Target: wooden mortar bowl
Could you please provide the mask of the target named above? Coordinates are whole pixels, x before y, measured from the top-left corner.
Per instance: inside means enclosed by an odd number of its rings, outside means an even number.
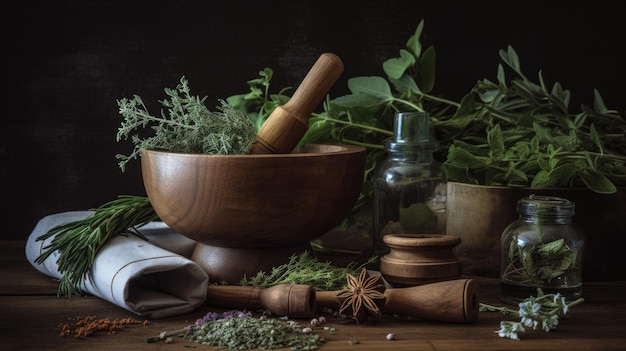
[[[207,245],[231,248],[268,248],[300,245],[325,233],[337,225],[349,214],[362,189],[366,157],[365,148],[358,146],[322,144],[310,144],[286,154],[211,155],[179,153],[142,149],[141,163],[143,179],[148,198],[160,219],[174,230],[194,240]]]

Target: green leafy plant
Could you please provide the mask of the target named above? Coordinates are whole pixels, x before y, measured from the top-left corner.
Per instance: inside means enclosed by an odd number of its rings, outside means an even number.
[[[484,79],[477,84],[452,118],[441,122],[444,127],[456,123],[465,128],[477,131],[455,139],[449,149],[447,159],[444,166],[449,179],[462,182],[489,185],[526,186],[537,188],[556,186],[585,186],[598,193],[610,194],[616,192],[615,184],[626,185],[626,146],[623,142],[626,131],[626,121],[615,111],[610,110],[605,106],[600,94],[596,89],[593,109],[583,106],[581,113],[573,114],[568,111],[570,93],[557,83],[549,90],[539,72],[539,84],[535,84],[525,77],[521,70],[518,57],[511,46],[506,51],[500,50],[500,57],[516,74],[507,87],[503,66],[499,65],[497,84]]]
[[[573,113],[569,111],[570,92],[562,88],[558,81],[549,88],[539,71],[537,84],[524,75],[516,52],[511,46],[498,52],[504,64],[499,64],[495,83],[487,79],[480,80],[458,103],[434,94],[436,55],[434,46],[424,47],[420,41],[425,21],[421,21],[404,48],[399,50],[399,56],[387,60],[382,64],[386,77],[373,76],[355,77],[348,80],[349,94],[325,101],[323,112],[312,114],[308,131],[301,142],[336,142],[366,146],[368,150],[368,168],[362,194],[357,206],[362,205],[370,195],[372,171],[384,155],[383,144],[391,135],[393,113],[401,111],[428,111],[431,115],[431,124],[441,147],[437,157],[443,164],[448,180],[473,184],[539,188],[556,186],[561,187],[587,187],[597,193],[609,194],[616,192],[616,185],[626,185],[626,120],[617,112],[606,107],[600,93],[595,89],[593,107],[581,106],[581,112]],[[282,92],[277,95],[267,95],[271,75],[264,74],[257,80],[249,81],[251,92],[243,99],[238,95],[234,106],[263,106],[268,113],[276,102],[287,98]],[[512,78],[507,82],[505,67],[512,71]]]
[[[157,117],[151,115],[148,111],[140,96],[136,95],[131,99],[125,98],[118,100],[119,112],[123,119],[117,133],[117,142],[130,136],[134,146],[134,151],[129,155],[116,155],[120,160],[119,165],[123,172],[128,161],[140,155],[141,149],[160,149],[177,152],[212,154],[248,154],[251,145],[255,140],[257,130],[251,119],[240,110],[232,107],[225,100],[220,100],[221,106],[216,107],[217,111],[210,111],[205,104],[206,98],[191,95],[187,79],[183,76],[175,89],[165,88],[165,93],[169,96],[169,100],[165,99],[159,102],[166,108],[168,113],[161,111],[161,116]],[[135,132],[139,129],[149,129],[153,130],[155,134],[142,138]]]

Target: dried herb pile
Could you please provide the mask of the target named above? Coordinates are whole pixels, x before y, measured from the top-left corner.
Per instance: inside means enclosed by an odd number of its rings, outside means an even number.
[[[294,351],[317,350],[325,341],[320,335],[310,332],[310,328],[302,328],[297,322],[272,318],[266,316],[254,317],[250,311],[231,310],[222,313],[210,312],[202,318],[186,328],[168,333],[163,333],[158,337],[146,339],[147,342],[157,342],[163,340],[167,340],[173,336],[181,336],[194,342],[222,349],[237,350],[289,348]]]

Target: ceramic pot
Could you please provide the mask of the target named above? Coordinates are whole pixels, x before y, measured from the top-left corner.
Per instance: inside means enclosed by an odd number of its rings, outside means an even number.
[[[595,193],[586,188],[559,188],[539,189],[485,186],[448,182],[448,205],[447,234],[461,237],[461,243],[455,248],[454,253],[461,260],[463,274],[498,278],[500,270],[500,242],[502,233],[507,226],[518,218],[516,211],[517,201],[532,194],[565,198],[575,203],[575,214],[572,221],[582,229],[586,237],[586,250],[584,260],[583,281],[626,280],[626,269],[624,271],[621,251],[626,247],[626,187],[619,187],[617,193],[608,195]]]

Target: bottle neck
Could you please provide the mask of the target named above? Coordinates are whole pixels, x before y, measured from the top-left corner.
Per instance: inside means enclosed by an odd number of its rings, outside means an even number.
[[[390,159],[394,161],[414,162],[421,163],[431,163],[434,161],[434,157],[433,152],[425,151],[421,151],[417,152],[413,151],[399,151],[388,151]]]

